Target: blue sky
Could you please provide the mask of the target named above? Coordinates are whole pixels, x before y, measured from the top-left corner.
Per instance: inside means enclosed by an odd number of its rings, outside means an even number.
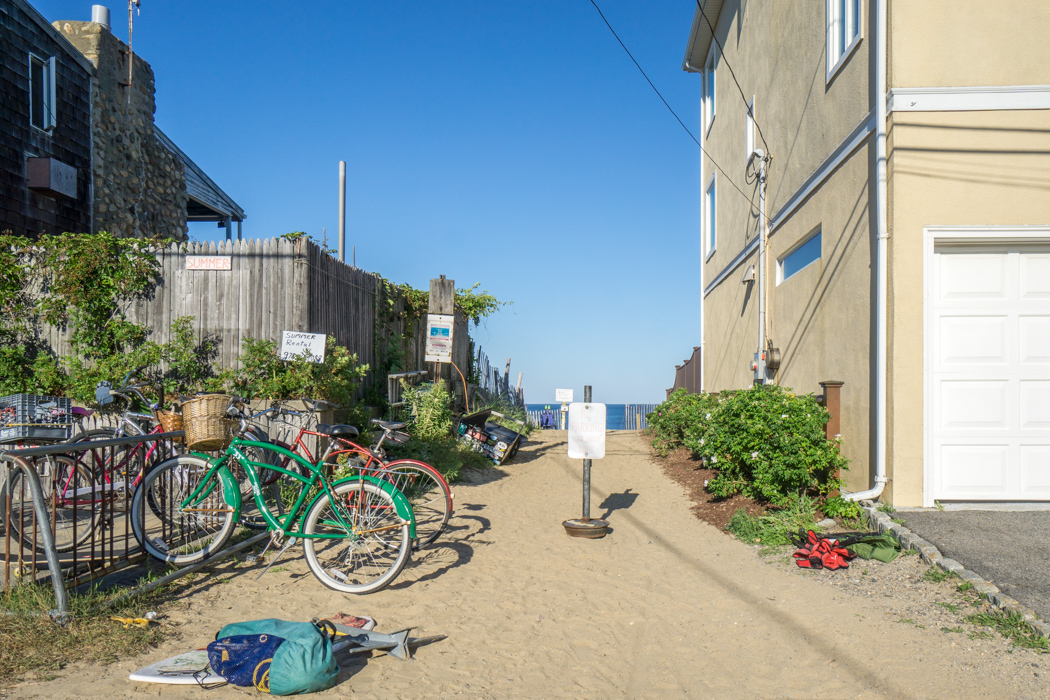
[[[593,386],[595,402],[658,402],[700,335],[699,151],[644,81],[587,0],[515,3],[464,0],[289,3],[263,0],[144,0],[134,30],[134,51],[152,64],[157,82],[157,124],[245,209],[244,235],[259,239],[301,229],[319,239],[326,227],[331,241],[338,226],[338,160],[348,161],[348,246],[355,245],[358,266],[423,289],[441,273],[465,287],[475,284],[514,304],[483,323],[475,337],[492,361],[502,366],[511,357],[512,378],[520,371],[529,403],[554,402],[554,389]],[[700,78],[680,70],[694,5],[691,0],[640,3],[627,0],[602,0],[602,11],[690,129],[699,121]],[[90,19],[90,0],[30,0],[47,19]],[[126,2],[110,0],[115,34],[127,39]],[[194,224],[189,235],[199,240],[219,239],[223,232],[212,225]]]

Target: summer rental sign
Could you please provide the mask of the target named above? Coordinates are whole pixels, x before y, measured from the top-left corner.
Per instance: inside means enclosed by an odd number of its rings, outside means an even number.
[[[280,356],[282,360],[290,360],[298,358],[303,358],[315,363],[324,363],[326,335],[286,331],[282,331],[282,338]]]

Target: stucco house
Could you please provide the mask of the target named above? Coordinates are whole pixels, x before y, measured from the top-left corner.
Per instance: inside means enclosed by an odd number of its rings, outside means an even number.
[[[854,466],[845,476],[848,489],[904,506],[931,506],[937,501],[1050,501],[1050,84],[1049,2],[1037,0],[988,3],[975,0],[829,0],[791,3],[738,0],[700,0],[688,38],[683,69],[696,73],[703,104],[702,210],[703,262],[702,386],[708,391],[745,387],[755,381],[777,382],[801,392],[815,391],[820,380],[842,380],[841,448]]]
[[[110,30],[108,8],[92,6],[92,21],[47,21],[27,0],[0,0],[0,68],[4,74],[0,89],[0,230],[31,236],[45,233],[109,231],[123,236],[187,238],[187,221],[214,221],[225,227],[229,239],[237,222],[238,239],[245,211],[155,125],[155,80],[150,64],[129,50]]]

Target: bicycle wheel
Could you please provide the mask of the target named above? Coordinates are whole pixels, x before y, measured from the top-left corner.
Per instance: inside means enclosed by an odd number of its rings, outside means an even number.
[[[401,519],[395,509],[392,497],[372,482],[357,481],[340,484],[333,489],[336,499],[334,505],[326,492],[305,516],[303,534],[326,534],[334,537],[324,539],[304,538],[304,549],[307,563],[313,574],[327,587],[344,593],[363,594],[378,591],[390,584],[399,574],[411,556],[412,542],[409,532],[409,523]],[[397,547],[390,546],[389,542],[396,539]],[[349,529],[341,523],[339,516],[349,525]]]
[[[433,543],[444,529],[451,515],[453,507],[453,498],[447,482],[435,468],[428,464],[414,460],[398,460],[387,464],[384,468],[370,473],[391,483],[407,497],[412,507],[416,522],[416,536],[414,547],[418,549]]]
[[[136,489],[132,503],[132,527],[136,538],[146,551],[155,558],[181,566],[198,562],[221,550],[232,535],[235,525],[232,512],[223,497],[223,482],[216,476],[213,490],[203,501],[183,510],[179,506],[199,485],[211,466],[206,460],[185,455],[170,459],[149,472],[140,486]]]
[[[101,504],[99,493],[92,491],[93,481],[91,472],[77,461],[65,455],[53,455],[37,461],[34,465],[38,471],[48,517],[52,524],[52,530],[57,552],[67,552],[90,537],[96,525],[96,517]],[[21,539],[26,547],[43,549],[42,539],[37,535],[34,541],[37,523],[30,485],[21,468],[11,468],[10,483],[5,486],[6,494],[10,494],[11,506],[9,526],[13,538]]]

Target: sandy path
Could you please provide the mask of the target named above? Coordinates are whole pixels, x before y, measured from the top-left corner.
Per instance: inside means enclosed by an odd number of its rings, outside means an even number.
[[[454,527],[436,548],[419,557],[392,587],[371,596],[351,599],[327,590],[309,574],[300,556],[255,583],[253,566],[221,567],[214,579],[228,582],[199,588],[169,615],[182,635],[144,656],[99,668],[69,667],[55,681],[14,687],[12,697],[198,697],[256,692],[231,688],[214,691],[133,683],[125,679],[134,668],[207,643],[224,623],[268,617],[302,620],[339,612],[374,615],[384,632],[414,626],[414,635],[448,634],[448,640],[420,649],[410,664],[384,656],[357,660],[327,697],[402,698],[459,696],[488,698],[605,697],[1046,697],[1047,677],[1016,674],[1016,666],[955,646],[946,634],[895,623],[878,601],[851,597],[824,584],[765,564],[748,547],[693,518],[681,489],[653,466],[636,434],[610,433],[607,458],[595,463],[593,513],[609,494],[621,506],[608,515],[614,531],[602,541],[567,538],[559,523],[580,513],[580,462],[567,459],[562,435],[547,433],[533,441],[511,465],[475,474],[471,483],[457,485]]]

